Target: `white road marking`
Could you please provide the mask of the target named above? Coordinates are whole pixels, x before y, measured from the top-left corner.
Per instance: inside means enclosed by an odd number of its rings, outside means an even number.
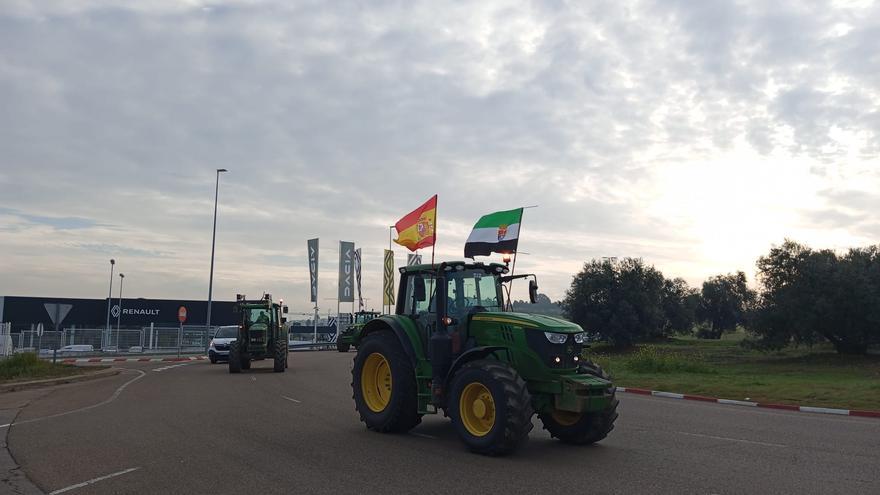
[[[132,383],[142,378],[147,375],[143,371],[135,369],[129,369],[140,374],[138,376],[126,382],[116,389],[112,395],[107,399],[96,404],[73,410],[48,416],[21,421],[17,421],[13,423],[0,426],[0,428],[6,427],[10,427],[55,418],[93,409],[110,403],[116,400],[124,390],[127,387]]]
[[[49,495],[54,495],[66,492],[72,490],[90,485],[104,480],[122,475],[138,470],[141,467],[133,467],[125,470],[100,477],[96,478],[60,489],[50,492]]]
[[[189,365],[194,363],[191,361],[189,362],[185,362],[177,364],[166,366],[154,369],[152,371],[156,372],[160,372],[171,369],[179,367]]]
[[[422,433],[414,432],[410,432],[410,434],[416,436],[429,439],[437,439],[438,437]]]
[[[301,403],[301,401],[290,397],[284,396],[282,395],[281,397],[286,400],[291,401],[297,403]]]
[[[252,382],[253,381],[256,381],[256,377],[251,377]]]
[[[781,444],[741,439],[694,433],[678,431],[673,431],[673,433],[696,437],[712,439],[728,441],[740,443],[753,444],[772,447],[786,448],[788,445]]]

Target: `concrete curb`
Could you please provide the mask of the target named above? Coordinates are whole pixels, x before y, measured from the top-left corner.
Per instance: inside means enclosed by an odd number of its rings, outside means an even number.
[[[819,414],[827,414],[876,418],[880,418],[880,411],[862,410],[855,410],[831,408],[768,403],[761,403],[749,401],[725,399],[695,395],[650,390],[637,388],[625,387],[616,387],[616,391],[628,393],[675,399],[699,401],[704,402],[711,402],[721,404],[774,409]]]
[[[11,392],[21,390],[51,386],[61,384],[73,383],[85,381],[117,375],[123,370],[119,368],[111,368],[103,370],[77,375],[39,380],[0,384],[0,393]]]
[[[129,358],[118,357],[116,358],[68,358],[59,360],[60,363],[65,364],[92,363],[103,363],[126,362],[171,362],[194,361],[205,360],[208,358],[204,356],[191,356],[176,358],[178,357],[157,358],[153,357]]]

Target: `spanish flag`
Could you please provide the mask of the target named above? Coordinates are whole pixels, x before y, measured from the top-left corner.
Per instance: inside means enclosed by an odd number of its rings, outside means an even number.
[[[434,245],[435,239],[437,195],[435,195],[422,205],[399,220],[395,225],[399,237],[393,241],[405,247],[412,251]]]

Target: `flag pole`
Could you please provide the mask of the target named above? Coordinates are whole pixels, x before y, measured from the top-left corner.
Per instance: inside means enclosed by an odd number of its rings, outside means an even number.
[[[508,287],[508,308],[511,312],[513,310],[512,299],[512,290],[513,280],[511,280]],[[514,275],[518,250],[513,251],[514,252],[510,274],[512,276]],[[524,215],[521,213],[519,228],[517,235],[517,248],[518,248],[518,239],[521,238],[522,226],[523,219]],[[532,206],[521,207],[524,213],[524,209],[537,207],[537,205]]]
[[[437,193],[435,196],[435,213],[433,230],[434,240],[432,244],[432,253],[431,264],[433,269],[434,260],[435,256],[435,248],[437,237],[437,213],[439,201]]]

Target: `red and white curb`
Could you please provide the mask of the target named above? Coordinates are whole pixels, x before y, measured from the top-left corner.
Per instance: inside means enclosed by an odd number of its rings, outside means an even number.
[[[708,402],[729,405],[745,406],[801,412],[865,417],[880,418],[880,411],[842,409],[767,403],[763,403],[741,400],[724,399],[695,395],[650,390],[637,388],[621,387],[616,387],[617,392],[621,392],[667,398]]]
[[[120,357],[116,358],[71,358],[59,360],[60,362],[65,364],[86,363],[99,363],[122,362],[172,362],[195,361],[208,359],[204,356],[194,356],[190,357],[145,358],[124,358]]]

